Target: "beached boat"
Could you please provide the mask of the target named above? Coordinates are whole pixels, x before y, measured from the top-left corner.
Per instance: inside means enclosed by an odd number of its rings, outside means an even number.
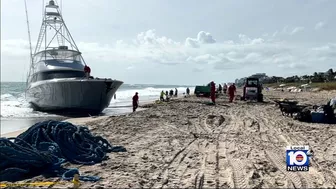
[[[44,8],[43,20],[34,53],[30,47],[31,53],[31,62],[29,72],[27,78],[26,97],[27,101],[31,104],[34,110],[47,112],[78,113],[98,114],[108,107],[113,96],[123,82],[118,80],[94,78],[88,75],[88,67],[85,62],[63,19],[58,5],[52,0],[50,0]],[[30,38],[28,19],[28,13],[27,16],[28,33]]]

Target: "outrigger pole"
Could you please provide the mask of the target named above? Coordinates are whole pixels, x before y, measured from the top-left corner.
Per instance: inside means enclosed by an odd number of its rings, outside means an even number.
[[[31,56],[33,56],[32,52],[31,37],[29,23],[28,15],[27,6],[26,0],[24,0],[25,6],[26,18],[27,22],[28,34],[29,41],[30,51],[30,65],[31,63],[30,67],[31,67],[33,62],[33,57]],[[28,82],[28,76],[27,78],[26,85]]]

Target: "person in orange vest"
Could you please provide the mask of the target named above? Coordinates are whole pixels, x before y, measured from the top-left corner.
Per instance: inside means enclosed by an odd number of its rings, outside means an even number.
[[[233,85],[230,85],[228,89],[229,99],[230,102],[233,102],[234,96],[234,95],[236,91],[235,83],[231,84]]]
[[[213,80],[210,84],[210,94],[212,102],[215,104],[215,100],[216,96],[215,95],[216,89],[214,81]]]
[[[132,102],[133,106],[133,112],[135,112],[138,107],[138,103],[139,99],[138,92],[136,92],[132,99],[133,103]]]
[[[85,65],[84,70],[86,77],[89,78],[90,76],[90,74],[91,70],[89,66]]]

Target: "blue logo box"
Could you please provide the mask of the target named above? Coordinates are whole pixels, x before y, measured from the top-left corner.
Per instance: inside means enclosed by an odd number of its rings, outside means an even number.
[[[307,146],[287,146],[286,151],[286,161],[287,171],[295,171],[293,172],[300,171],[309,171],[309,147]]]

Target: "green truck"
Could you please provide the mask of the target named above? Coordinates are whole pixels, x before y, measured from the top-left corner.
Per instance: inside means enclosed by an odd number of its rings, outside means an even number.
[[[200,86],[196,86],[195,89],[194,94],[198,97],[202,96],[205,97],[210,97],[210,93],[211,91],[210,84],[212,83],[208,83],[207,85]],[[216,96],[218,96],[218,92],[216,89]]]

